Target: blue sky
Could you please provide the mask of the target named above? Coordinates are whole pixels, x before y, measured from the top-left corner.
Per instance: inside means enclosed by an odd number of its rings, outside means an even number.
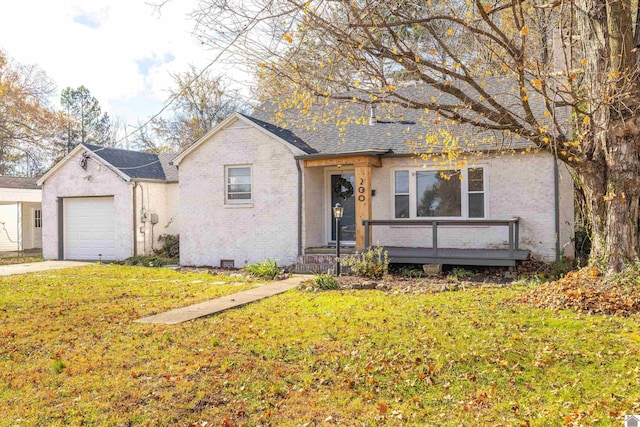
[[[0,19],[0,46],[9,56],[22,63],[37,64],[55,81],[59,91],[67,87],[86,86],[100,102],[103,109],[113,117],[120,117],[133,125],[160,111],[172,85],[171,73],[185,72],[190,63],[201,69],[214,57],[192,36],[193,22],[187,16],[196,4],[197,0],[174,0],[166,3],[159,12],[149,5],[152,0],[21,0],[4,3]]]

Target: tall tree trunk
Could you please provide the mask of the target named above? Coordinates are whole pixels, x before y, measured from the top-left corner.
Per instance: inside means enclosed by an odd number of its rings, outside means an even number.
[[[608,142],[610,147],[606,163],[579,166],[574,170],[582,183],[587,204],[587,218],[592,232],[591,263],[603,268],[607,274],[613,274],[621,270],[626,264],[637,260],[640,254],[638,236],[640,192],[640,166],[638,149],[640,138],[637,134]]]
[[[640,168],[638,144],[640,139],[637,129],[631,129],[623,123],[615,123],[612,127],[608,141],[607,160],[607,194],[605,198],[607,214],[605,224],[605,253],[607,257],[606,267],[609,273],[620,271],[627,263],[635,261],[638,257],[638,211],[640,200]],[[625,129],[620,129],[623,125]]]
[[[640,199],[640,127],[637,123],[639,119],[637,80],[633,43],[630,36],[631,20],[629,0],[576,0],[576,23],[581,37],[580,46],[574,53],[575,64],[583,67],[584,88],[590,101],[586,107],[585,123],[589,125],[585,136],[590,142],[584,145],[582,164],[576,165],[575,169],[584,186],[586,200],[589,206],[589,220],[592,230],[592,245],[591,262],[605,269],[608,275],[619,271],[629,262],[636,260],[638,256],[638,207]]]

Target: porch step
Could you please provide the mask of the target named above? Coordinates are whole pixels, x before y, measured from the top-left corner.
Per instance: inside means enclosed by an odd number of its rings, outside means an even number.
[[[328,255],[324,254],[320,255],[306,255],[298,256],[296,264],[292,266],[292,273],[299,274],[312,274],[332,272],[335,270],[335,255]]]

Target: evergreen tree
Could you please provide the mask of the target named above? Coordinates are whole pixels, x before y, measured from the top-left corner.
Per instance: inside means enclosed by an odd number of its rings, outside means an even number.
[[[111,139],[111,122],[108,114],[102,112],[101,108],[97,99],[91,95],[90,91],[85,86],[81,86],[76,89],[68,87],[61,93],[61,104],[67,119],[66,152],[70,152],[75,146],[81,143],[86,143],[100,145],[108,145]]]

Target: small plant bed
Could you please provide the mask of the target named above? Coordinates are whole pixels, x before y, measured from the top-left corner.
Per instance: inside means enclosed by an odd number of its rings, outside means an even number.
[[[354,274],[342,275],[336,278],[342,289],[374,289],[397,292],[410,293],[430,293],[488,286],[505,286],[510,284],[514,281],[506,268],[488,268],[449,266],[445,266],[441,274],[433,275],[425,274],[421,265],[391,265],[387,274],[378,279],[359,276]]]
[[[275,260],[267,259],[263,262],[256,262],[245,267],[244,270],[254,277],[256,277],[269,280],[273,280],[283,275],[284,274],[283,269],[280,268]]]
[[[299,290],[313,292],[323,291],[338,290],[343,289],[339,282],[339,279],[329,274],[322,273],[316,275],[311,279],[306,280],[300,283],[298,287]]]
[[[175,265],[179,263],[179,260],[174,258],[168,258],[157,256],[137,256],[133,257],[130,257],[121,262],[124,265],[131,266],[154,267],[162,267],[168,265]]]
[[[213,275],[220,275],[239,278],[246,277],[254,277],[246,271],[242,269],[230,268],[224,268],[205,266],[181,266],[177,268],[177,270],[184,273],[207,273]]]

